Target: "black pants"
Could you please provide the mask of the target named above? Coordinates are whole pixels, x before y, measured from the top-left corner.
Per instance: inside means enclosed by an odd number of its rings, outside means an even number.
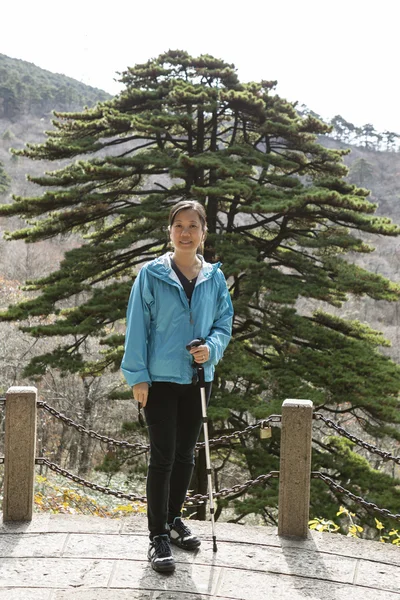
[[[147,477],[147,509],[150,537],[168,532],[168,523],[172,523],[174,518],[181,515],[182,506],[190,483],[194,465],[194,450],[202,425],[202,415],[200,389],[199,385],[183,385],[166,382],[154,382],[149,389],[149,397],[144,410],[150,438],[150,458]],[[206,398],[208,404],[212,383],[206,383]]]

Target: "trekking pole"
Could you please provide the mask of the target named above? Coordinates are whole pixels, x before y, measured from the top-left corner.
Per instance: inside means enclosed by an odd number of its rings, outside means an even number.
[[[204,435],[205,447],[206,465],[210,511],[212,528],[213,552],[217,552],[217,548],[215,530],[213,489],[209,442],[208,431],[207,408],[205,383],[204,370],[203,366],[195,362],[195,364],[199,380],[200,390]],[[194,347],[199,346],[205,343],[205,339],[201,338],[199,339],[195,339],[186,346],[188,351]]]

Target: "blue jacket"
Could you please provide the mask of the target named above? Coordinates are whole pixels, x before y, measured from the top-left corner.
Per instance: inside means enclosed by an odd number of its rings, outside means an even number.
[[[224,275],[219,268],[220,263],[212,265],[203,261],[203,265],[197,279],[190,306],[187,297],[179,280],[170,263],[170,254],[168,253],[142,266],[132,288],[127,311],[127,323],[124,355],[121,367],[127,383],[131,386],[141,382],[164,381],[186,384],[191,383],[193,374],[193,360],[191,355],[186,349],[186,345],[195,338],[204,337],[210,352],[209,360],[203,364],[206,382],[213,380],[215,366],[222,357],[231,337],[233,312],[232,304]]]

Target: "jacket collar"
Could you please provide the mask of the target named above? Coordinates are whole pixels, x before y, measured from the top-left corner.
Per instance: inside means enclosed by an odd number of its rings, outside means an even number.
[[[175,281],[175,273],[171,266],[171,259],[172,253],[167,252],[148,264],[148,270],[152,275],[165,280],[171,283],[171,280]],[[221,265],[220,261],[214,264],[206,262],[202,256],[198,254],[198,256],[202,262],[202,266],[197,279],[196,285],[207,279],[211,279]]]

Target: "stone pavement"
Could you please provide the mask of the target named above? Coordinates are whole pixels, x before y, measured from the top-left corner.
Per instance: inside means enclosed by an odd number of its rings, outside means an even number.
[[[299,599],[331,600],[400,600],[400,549],[394,546],[324,533],[311,532],[307,540],[279,538],[275,528],[251,527],[222,523],[216,523],[218,552],[212,553],[210,522],[193,522],[192,528],[203,537],[201,550],[194,554],[173,548],[178,567],[173,575],[159,575],[152,570],[146,558],[148,542],[145,517],[141,516],[126,517],[118,520],[93,517],[37,514],[31,523],[8,523],[0,525],[0,600],[234,600]]]

